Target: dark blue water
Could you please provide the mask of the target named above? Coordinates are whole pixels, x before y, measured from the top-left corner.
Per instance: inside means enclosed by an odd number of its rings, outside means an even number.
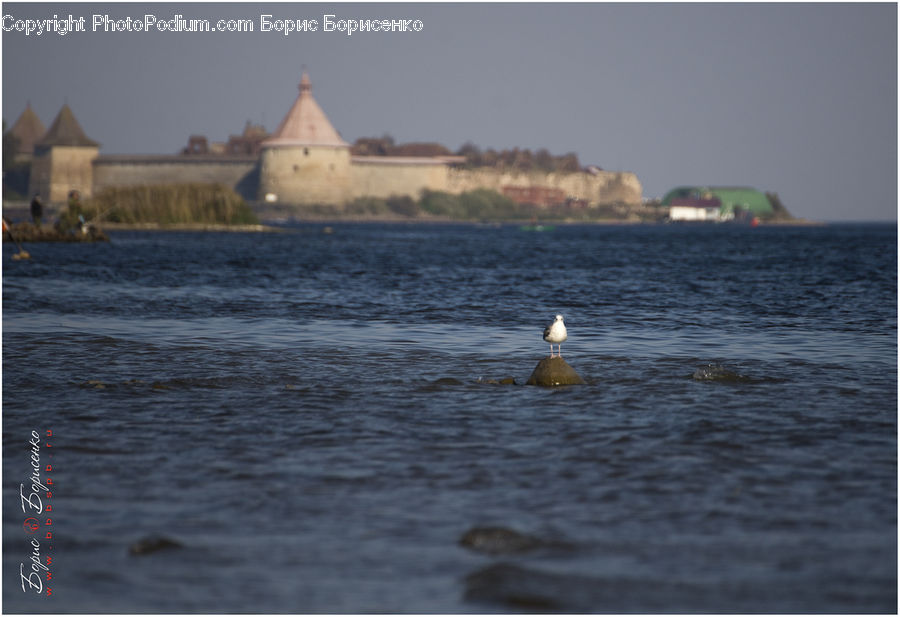
[[[313,225],[276,234],[114,232],[108,245],[30,245],[31,262],[12,262],[10,245],[3,254],[3,609],[8,612],[494,612],[535,608],[580,612],[897,612],[897,242],[895,226],[836,226],[805,228],[678,227],[561,227],[540,234],[502,226],[336,225],[332,235]],[[41,538],[41,557],[52,556],[52,596],[22,592],[19,568],[32,551],[18,488],[31,480],[31,430],[53,432],[51,449],[41,445],[41,464],[52,461],[52,541]],[[555,313],[564,313],[570,336],[561,353],[589,385],[555,389],[489,383],[511,376],[521,385],[549,349],[540,335]],[[459,545],[460,536],[475,526],[501,526],[542,540],[544,548],[489,556]],[[133,555],[135,542],[161,537],[174,545]]]

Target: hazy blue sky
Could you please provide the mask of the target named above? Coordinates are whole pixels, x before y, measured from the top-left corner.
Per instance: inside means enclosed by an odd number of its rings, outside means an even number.
[[[680,184],[745,185],[776,192],[795,215],[820,220],[897,219],[897,4],[857,4],[416,4],[248,4],[226,3],[175,4],[3,3],[3,14],[19,19],[85,17],[86,33],[30,35],[13,30],[2,34],[2,115],[11,125],[29,102],[48,127],[64,102],[68,102],[88,135],[102,144],[101,153],[175,153],[194,132],[222,142],[252,120],[273,131],[296,97],[301,65],[307,65],[317,100],[346,141],[388,133],[398,141],[439,141],[454,150],[469,140],[483,148],[545,147],[555,154],[576,151],[583,164],[636,172],[648,197],[658,197]],[[116,19],[154,17],[161,21],[181,15],[189,19],[251,19],[255,32],[91,32],[94,14]],[[326,33],[322,28],[326,13],[338,19],[419,19],[424,25],[420,32]],[[260,32],[261,14],[278,19],[317,19],[319,31],[299,33]]]

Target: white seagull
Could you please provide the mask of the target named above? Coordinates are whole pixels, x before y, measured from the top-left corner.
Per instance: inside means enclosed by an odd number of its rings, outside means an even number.
[[[549,357],[553,358],[553,345],[557,343],[558,349],[557,355],[561,358],[561,343],[567,340],[567,331],[561,314],[557,314],[554,322],[545,328],[543,334],[543,339],[550,344],[551,353]]]

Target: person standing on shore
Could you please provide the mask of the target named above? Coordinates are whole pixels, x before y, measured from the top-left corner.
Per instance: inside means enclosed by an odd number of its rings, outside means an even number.
[[[39,193],[36,193],[33,198],[30,205],[30,210],[33,222],[35,226],[40,227],[42,223],[43,207]]]

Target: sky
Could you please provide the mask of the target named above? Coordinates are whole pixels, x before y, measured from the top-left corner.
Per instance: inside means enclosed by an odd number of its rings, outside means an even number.
[[[468,141],[484,149],[547,148],[552,154],[576,153],[582,164],[637,173],[645,198],[659,197],[679,185],[746,186],[777,193],[793,215],[819,221],[898,220],[897,3],[700,3],[395,3],[118,3],[2,3],[2,116],[10,127],[29,102],[48,128],[64,103],[68,103],[88,136],[101,143],[101,154],[176,154],[193,134],[205,134],[210,141],[225,141],[251,121],[273,131],[295,100],[303,66],[309,71],[315,98],[345,140],[389,134],[398,142],[438,141],[455,151]],[[250,20],[253,32],[123,31],[94,30],[94,16],[118,20],[170,22],[174,19]],[[388,32],[326,31],[326,19],[335,24],[343,20],[419,20],[422,28]],[[25,20],[63,19],[84,17],[84,32],[24,34]],[[261,31],[263,22],[317,20],[316,32]]]

